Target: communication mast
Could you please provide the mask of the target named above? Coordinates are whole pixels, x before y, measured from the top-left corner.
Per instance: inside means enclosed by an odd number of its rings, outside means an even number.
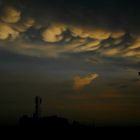
[[[40,118],[41,116],[41,105],[42,101],[41,97],[37,96],[35,98],[35,110],[34,117],[36,118]]]

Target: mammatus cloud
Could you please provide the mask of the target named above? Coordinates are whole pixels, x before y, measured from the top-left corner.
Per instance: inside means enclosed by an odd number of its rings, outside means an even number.
[[[91,29],[83,27],[79,27],[75,25],[75,27],[72,27],[66,24],[56,23],[51,23],[46,29],[42,29],[42,31],[38,30],[35,29],[36,32],[40,32],[40,38],[43,42],[44,41],[43,45],[39,45],[37,46],[33,41],[31,45],[30,52],[33,54],[31,51],[38,50],[40,56],[42,49],[43,53],[42,51],[43,57],[46,50],[46,56],[58,56],[63,53],[72,53],[87,52],[91,52],[96,51],[101,55],[109,57],[119,56],[120,57],[138,57],[140,56],[139,47],[140,43],[139,38],[132,38],[133,41],[130,43],[125,42],[124,38],[126,33],[123,31],[109,31],[100,29],[92,28]],[[16,24],[11,26],[11,25],[5,23],[1,23],[0,26],[0,31],[1,35],[0,38],[1,40],[5,40],[11,37],[14,39],[19,38],[20,34],[25,33],[28,38],[28,36],[27,31],[31,28],[35,28],[35,23],[36,21],[32,18],[27,18],[20,21]],[[30,44],[26,42],[26,41],[22,40],[25,47],[26,46]],[[23,47],[20,47],[20,43],[18,47],[24,49]],[[106,44],[104,44],[104,41],[106,41]],[[48,55],[48,54],[52,54],[53,55]],[[19,52],[20,52],[19,48],[18,51]],[[29,54],[28,51],[27,54]],[[13,50],[15,49],[14,47]]]
[[[21,16],[21,12],[15,8],[11,6],[5,6],[1,12],[2,12],[0,16],[0,40],[5,40],[10,38],[10,39],[14,40],[19,36],[19,32],[15,30],[12,26],[12,24],[14,24],[18,22],[20,20]]]
[[[117,39],[122,37],[126,34],[125,31],[121,30],[116,31],[112,32],[111,36],[113,39]]]
[[[3,22],[8,23],[16,23],[20,20],[21,16],[21,12],[14,7],[10,6],[6,6],[5,8],[4,6],[3,12],[2,10],[3,14],[0,18]]]
[[[25,32],[34,25],[35,22],[33,18],[29,17],[24,18],[23,20],[21,11],[13,6],[4,6],[1,12],[0,19],[0,40],[5,40],[10,39],[14,41],[14,40],[20,36],[20,33]]]
[[[84,77],[78,76],[74,77],[73,82],[74,80],[73,85],[73,89],[77,91],[81,90],[85,87],[91,84],[91,82],[97,78],[98,76],[98,74],[89,74],[85,76],[82,76]]]
[[[129,18],[129,24],[123,24],[123,26],[119,25],[114,21],[118,20],[117,17],[112,17],[109,13],[105,16],[103,10],[101,15],[96,15],[96,10],[92,9],[85,9],[84,13],[76,9],[72,12],[68,7],[68,13],[67,17],[62,9],[54,10],[53,6],[49,6],[49,10],[42,8],[39,13],[38,10],[32,6],[30,8],[29,4],[23,6],[21,3],[19,5],[15,4],[11,5],[13,1],[9,2],[1,2],[0,26],[0,40],[5,41],[5,45],[3,41],[3,47],[7,47],[7,41],[14,41],[9,45],[13,45],[12,50],[18,53],[23,53],[27,55],[44,56],[54,57],[69,53],[76,53],[93,52],[99,55],[97,56],[113,57],[136,58],[140,58],[140,33],[135,28],[133,24],[132,26]],[[68,16],[72,14],[74,16]],[[134,30],[131,29],[133,26]]]
[[[2,23],[0,23],[0,40],[5,40],[9,38],[9,37],[13,40],[19,36],[19,32],[14,30],[15,29],[12,29],[9,25]]]
[[[44,41],[49,42],[57,42],[62,40],[64,36],[63,33],[66,31],[70,32],[71,36],[75,38],[77,37],[85,39],[89,39],[88,38],[95,40],[98,40],[98,42],[104,40],[111,38],[116,39],[123,37],[125,35],[125,31],[117,30],[119,31],[112,31],[105,29],[101,27],[98,27],[98,28],[93,25],[92,27],[87,27],[75,25],[64,24],[52,23],[47,29],[42,32],[42,36],[44,40]]]
[[[62,33],[66,30],[65,26],[61,25],[53,24],[51,25],[47,28],[47,29],[42,32],[42,36],[44,41],[49,42],[58,42],[62,40],[63,38],[63,37]]]
[[[111,34],[111,32],[107,30],[100,28],[95,27],[93,26],[92,28],[78,27],[74,26],[70,26],[69,29],[74,37],[88,38],[100,40],[104,40],[109,38]]]
[[[14,30],[18,30],[17,31],[22,33],[23,32],[29,31],[28,30],[29,28],[30,30],[31,26],[32,28],[35,23],[35,20],[34,19],[29,17],[30,18],[27,18],[18,23],[14,28],[16,29]]]

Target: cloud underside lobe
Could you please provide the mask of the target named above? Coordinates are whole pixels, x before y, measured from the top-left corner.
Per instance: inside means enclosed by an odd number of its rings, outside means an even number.
[[[81,90],[92,83],[92,81],[94,81],[98,76],[98,74],[89,74],[85,76],[77,76],[73,78],[73,89],[77,91],[80,91]]]
[[[117,17],[111,16],[111,13],[104,14],[104,11],[101,11],[101,14],[94,14],[98,13],[96,8],[87,9],[81,8],[80,6],[73,9],[61,7],[61,9],[54,10],[55,7],[51,5],[49,9],[43,7],[38,13],[35,7],[24,4],[24,9],[22,3],[20,5],[3,3],[1,4],[0,27],[0,41],[3,47],[12,46],[11,50],[29,55],[45,56],[54,57],[67,53],[94,52],[102,56],[111,57],[140,58],[140,32],[136,29],[135,24],[138,19],[134,19],[134,23],[131,23],[132,18],[127,15],[121,16],[121,9],[118,13]],[[117,24],[114,20],[119,20],[118,16],[122,22],[122,24]],[[122,21],[128,22],[127,25]],[[83,9],[85,10],[83,14]],[[66,9],[67,15],[65,12]]]

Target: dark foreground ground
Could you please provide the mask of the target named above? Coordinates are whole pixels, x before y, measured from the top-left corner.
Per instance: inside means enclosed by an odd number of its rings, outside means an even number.
[[[64,138],[65,140],[70,139],[74,139],[76,138],[78,140],[82,138],[87,140],[90,139],[101,138],[106,139],[104,138],[109,137],[113,140],[117,138],[118,139],[122,139],[122,138],[126,139],[128,138],[133,140],[134,139],[140,139],[140,126],[104,126],[100,127],[93,125],[92,126],[80,124],[80,123],[75,121],[71,123],[66,119],[55,116],[40,118],[31,118],[27,116],[22,116],[19,121],[19,125],[0,125],[0,137],[4,136],[4,139],[8,138],[12,139],[13,135],[14,137],[16,136],[19,140],[23,138],[28,140],[30,136],[31,139],[38,138],[39,140],[44,139],[51,139],[49,140],[55,139],[59,139]]]
[[[7,140],[16,139],[20,140],[22,139],[26,140],[30,139],[47,140],[63,139],[68,140],[68,139],[73,140],[77,139],[78,140],[82,139],[86,140],[99,139],[109,139],[113,140],[115,139],[119,140],[123,139],[125,140],[130,139],[135,140],[140,139],[140,127],[138,126],[121,127],[121,126],[100,127],[90,126],[78,126],[74,125],[66,126],[42,126],[38,125],[28,126],[14,125],[16,126],[0,126],[0,140],[2,137],[2,140],[9,139]]]

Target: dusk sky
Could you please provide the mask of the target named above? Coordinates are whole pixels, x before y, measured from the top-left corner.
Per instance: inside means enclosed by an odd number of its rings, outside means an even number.
[[[138,1],[122,0],[35,0],[0,0],[0,123],[15,123],[21,115],[26,114],[31,116],[34,110],[34,105],[33,100],[36,95],[41,96],[43,100],[42,107],[42,116],[58,115],[69,119],[91,124],[94,122],[98,125],[109,125],[118,124],[123,125],[140,124],[140,76],[137,75],[140,70],[140,10]]]

